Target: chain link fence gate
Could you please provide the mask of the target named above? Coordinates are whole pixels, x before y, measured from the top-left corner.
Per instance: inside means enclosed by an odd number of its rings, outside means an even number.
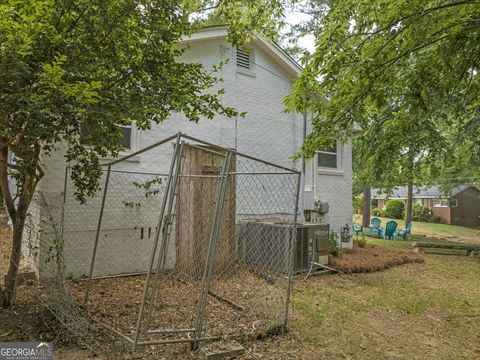
[[[102,178],[103,190],[85,206],[74,201],[75,188],[65,181],[65,219],[63,223],[65,277],[87,279],[73,282],[71,291],[74,298],[85,303],[91,319],[131,344],[134,351],[139,346],[185,342],[197,345],[203,341],[231,338],[246,340],[280,333],[286,330],[291,283],[300,179],[299,172],[258,159],[182,134],[177,134],[128,156],[107,164]]]

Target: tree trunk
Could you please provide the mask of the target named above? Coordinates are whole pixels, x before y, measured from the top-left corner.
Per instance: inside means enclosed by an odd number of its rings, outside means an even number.
[[[371,211],[371,189],[369,185],[365,185],[363,189],[363,217],[362,226],[364,227],[368,227],[370,223]]]
[[[33,155],[32,168],[36,170],[32,171],[17,164],[8,164],[8,147],[4,145],[0,147],[0,187],[2,191],[8,213],[13,224],[12,247],[8,272],[5,278],[4,288],[0,290],[0,307],[9,307],[14,303],[16,290],[17,278],[21,256],[21,249],[24,227],[28,209],[30,205],[37,185],[44,173],[42,168],[39,166],[40,146],[37,142]],[[21,187],[17,180],[17,193],[15,197],[11,194],[8,177],[8,166],[18,172],[22,178]],[[16,197],[19,202],[14,202]]]
[[[0,307],[8,307],[13,305],[15,299],[16,291],[17,276],[21,257],[21,249],[23,233],[24,229],[25,217],[26,214],[18,214],[17,221],[13,225],[12,243],[12,247],[8,272],[5,278],[4,288],[0,297]]]
[[[408,187],[407,185],[408,190],[407,197],[407,206],[406,211],[405,222],[407,223],[411,222],[412,218],[413,204],[413,179],[410,177],[408,181]]]

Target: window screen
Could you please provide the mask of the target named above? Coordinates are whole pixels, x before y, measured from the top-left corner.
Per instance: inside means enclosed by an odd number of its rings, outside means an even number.
[[[318,157],[318,166],[324,168],[328,168],[337,169],[337,159],[338,155],[337,146],[337,141],[332,138],[331,142],[322,148],[319,149],[317,157]]]
[[[122,134],[122,138],[117,142],[121,145],[126,149],[131,149],[131,141],[132,135],[131,137],[132,129],[131,127],[122,127],[124,126],[120,127],[119,128]]]
[[[125,149],[131,149],[132,131],[132,130],[131,126],[119,126],[119,129],[122,135],[122,137],[118,140],[118,144],[122,145]],[[80,140],[82,144],[84,144],[88,145],[89,143],[88,137],[90,133],[90,131],[87,125],[83,124],[81,127],[80,132]]]
[[[435,198],[433,201],[433,206],[436,207],[448,207],[449,205],[449,200],[446,198]]]

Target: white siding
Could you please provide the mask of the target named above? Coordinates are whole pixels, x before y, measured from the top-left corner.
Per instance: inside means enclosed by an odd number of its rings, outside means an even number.
[[[224,146],[234,148],[241,152],[273,162],[300,170],[301,162],[294,163],[290,157],[301,146],[303,122],[302,115],[284,113],[283,99],[290,93],[292,78],[258,46],[253,46],[254,65],[252,69],[254,76],[238,73],[236,68],[235,49],[224,40],[218,39],[193,43],[184,56],[186,61],[202,62],[206,67],[218,64],[221,60],[230,59],[219,74],[224,83],[217,85],[225,88],[226,92],[222,97],[223,103],[248,114],[243,118],[231,119],[224,116],[218,116],[212,120],[202,120],[197,124],[188,121],[183,114],[174,114],[161,125],[153,125],[151,130],[137,133],[134,143],[137,150],[145,147],[180,131],[189,135]],[[351,144],[345,144],[343,152],[343,175],[321,175],[315,169],[316,197],[330,203],[330,212],[327,218],[331,225],[331,229],[340,232],[340,227],[351,221]],[[97,275],[143,270],[145,263],[136,255],[147,256],[151,243],[150,239],[139,239],[139,232],[135,231],[127,237],[134,240],[121,239],[113,246],[99,248],[99,259],[105,263],[95,271]],[[98,214],[99,199],[90,202],[89,211],[79,212],[77,218],[88,224],[83,234],[76,229],[70,233],[66,232],[65,259],[67,270],[71,275],[77,277],[87,273],[93,244],[93,236]],[[64,150],[60,149],[56,153],[44,160],[46,173],[39,190],[57,197],[63,190],[66,163],[63,157]],[[166,173],[170,162],[171,151],[154,150],[140,155],[133,160],[121,164],[120,168],[127,170]],[[311,187],[312,175],[311,164],[306,164],[309,171],[305,180],[305,188]],[[48,247],[48,239],[43,239],[42,249]],[[76,221],[74,217],[67,215],[67,221]],[[42,254],[40,250],[40,264]]]

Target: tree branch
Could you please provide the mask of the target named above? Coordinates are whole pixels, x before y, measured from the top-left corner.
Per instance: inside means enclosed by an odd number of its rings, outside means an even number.
[[[69,27],[66,32],[71,32],[77,25],[80,20],[86,12],[90,7],[91,6],[91,2],[85,6],[81,11],[77,17]]]
[[[26,174],[26,170],[23,168],[15,164],[10,163],[6,162],[5,162],[7,167],[14,170],[19,172],[24,175]]]
[[[218,0],[220,1],[216,4],[209,7],[203,8],[196,11],[194,11],[198,13],[211,10],[218,8],[222,4],[223,0]]]
[[[401,22],[417,15],[421,15],[417,19],[411,22],[410,24],[432,12],[433,12],[447,8],[459,6],[479,4],[480,1],[476,0],[464,0],[466,1],[461,1],[453,3],[445,4],[438,6],[430,8],[424,9],[422,11],[418,11],[404,16],[392,22],[388,25],[372,32],[364,32],[360,33],[352,34],[346,37],[346,39],[353,37],[360,36],[368,35],[367,38],[362,41],[359,45],[361,47],[366,41],[370,40],[372,36],[390,29],[394,26]]]

